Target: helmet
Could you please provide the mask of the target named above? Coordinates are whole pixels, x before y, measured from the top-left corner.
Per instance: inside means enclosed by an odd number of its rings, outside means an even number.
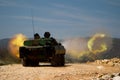
[[[45,38],[49,38],[50,37],[50,33],[49,32],[45,32],[44,35]]]
[[[34,35],[34,39],[39,39],[40,37],[38,33],[35,33]]]

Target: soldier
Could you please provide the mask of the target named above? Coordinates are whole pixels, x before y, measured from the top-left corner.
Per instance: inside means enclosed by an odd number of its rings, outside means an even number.
[[[38,33],[34,34],[34,39],[40,39],[40,37]]]
[[[45,38],[50,38],[50,33],[49,32],[45,32],[44,35]]]
[[[32,43],[33,46],[39,46],[40,45],[39,41],[40,37],[38,33],[34,34],[34,39]]]
[[[52,35],[48,32],[45,32],[44,34],[44,38],[47,39],[51,40],[51,44],[53,45],[57,45],[58,44],[56,40],[52,37],[49,37]]]

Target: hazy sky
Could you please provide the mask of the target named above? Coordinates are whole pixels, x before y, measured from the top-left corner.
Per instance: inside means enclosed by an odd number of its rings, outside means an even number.
[[[44,33],[46,31],[47,31],[51,32],[52,36],[53,36],[60,39],[75,37],[85,37],[90,36],[96,33],[106,33],[112,36],[112,37],[116,37],[120,38],[120,0],[0,0],[0,39],[4,38],[8,38],[12,37],[15,34],[22,33],[28,37],[32,37],[33,35],[32,16],[31,16],[33,12],[33,16],[34,26],[35,32],[38,32],[42,37]]]

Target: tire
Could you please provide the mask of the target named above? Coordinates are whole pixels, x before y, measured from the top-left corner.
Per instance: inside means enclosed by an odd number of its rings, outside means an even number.
[[[53,66],[64,66],[65,62],[64,55],[58,54],[59,55],[55,55],[52,57],[51,64]]]

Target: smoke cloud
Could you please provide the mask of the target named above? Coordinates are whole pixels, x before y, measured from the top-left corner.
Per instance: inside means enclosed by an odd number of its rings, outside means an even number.
[[[72,38],[74,39],[69,39],[64,41],[63,44],[66,49],[66,52],[70,54],[72,56],[76,58],[78,58],[84,54],[81,52],[88,51],[87,44],[87,40],[83,38]]]
[[[72,38],[64,40],[62,44],[63,44],[66,50],[66,59],[68,59],[70,61],[74,62],[78,61],[81,62],[90,61],[100,58],[100,54],[101,55],[105,53],[111,49],[112,45],[112,39],[106,35],[104,34],[96,34],[91,37],[89,38]]]
[[[28,38],[26,36],[20,33],[21,34],[17,34],[12,37],[9,42],[9,49],[13,56],[17,57],[18,59],[19,57],[19,47],[22,46],[23,46],[23,42]]]

